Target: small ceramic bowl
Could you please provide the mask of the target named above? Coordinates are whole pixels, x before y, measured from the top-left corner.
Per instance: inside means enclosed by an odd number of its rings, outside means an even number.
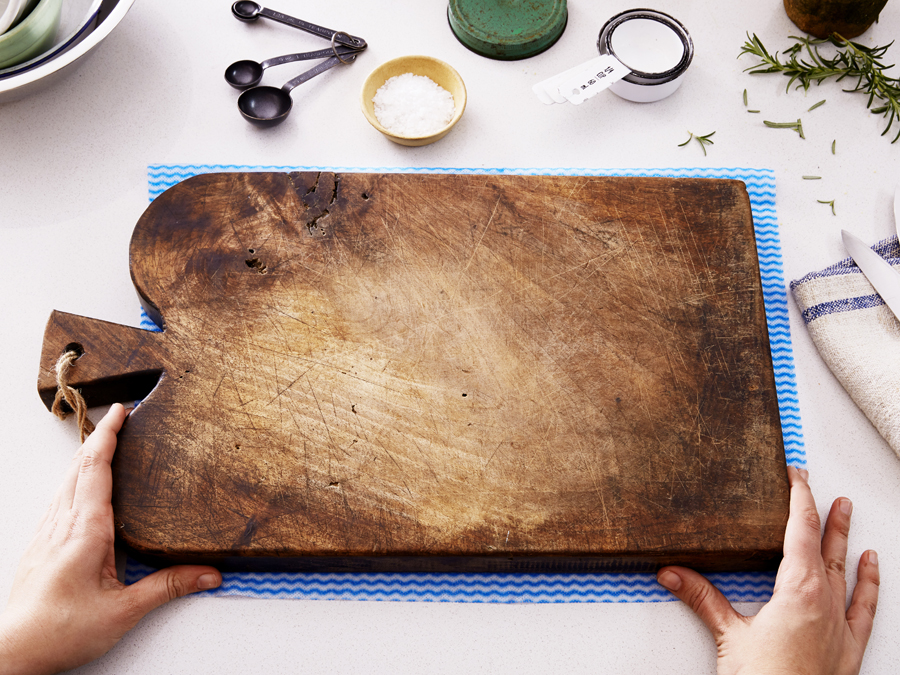
[[[62,0],[40,0],[18,25],[0,36],[0,68],[5,68],[29,60],[50,48],[53,44],[61,16]]]
[[[457,71],[445,62],[428,56],[412,55],[395,58],[386,62],[374,70],[364,82],[361,94],[361,105],[363,113],[370,124],[389,139],[399,144],[409,146],[423,146],[434,142],[444,137],[460,119],[466,107],[466,90],[464,82]],[[426,136],[404,136],[390,132],[378,122],[374,110],[373,98],[378,90],[390,77],[411,73],[429,78],[453,96],[455,108],[454,116],[446,126],[436,133]]]

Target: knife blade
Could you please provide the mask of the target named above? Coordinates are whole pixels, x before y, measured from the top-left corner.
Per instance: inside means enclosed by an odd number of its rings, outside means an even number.
[[[886,261],[861,240],[846,230],[842,230],[842,237],[845,247],[852,258],[887,305],[898,319],[900,319],[900,274]]]
[[[900,238],[900,184],[898,184],[894,197],[894,205],[895,227],[898,233],[898,238]]]

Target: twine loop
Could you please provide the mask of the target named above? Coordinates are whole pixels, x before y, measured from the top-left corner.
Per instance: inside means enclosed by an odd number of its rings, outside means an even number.
[[[59,419],[63,420],[70,414],[74,412],[78,426],[80,440],[83,444],[87,436],[94,431],[95,425],[87,416],[87,405],[79,390],[72,388],[68,383],[70,371],[81,354],[74,350],[68,350],[57,360],[55,368],[58,388],[51,410]],[[63,406],[67,403],[68,409]]]

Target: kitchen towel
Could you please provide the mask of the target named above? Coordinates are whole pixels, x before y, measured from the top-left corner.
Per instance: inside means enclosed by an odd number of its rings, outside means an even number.
[[[559,603],[607,603],[672,601],[675,597],[658,585],[654,574],[639,573],[541,574],[366,573],[344,574],[311,573],[225,573],[221,587],[204,593],[217,596],[237,596],[270,598],[374,600],[440,602]],[[150,201],[184,179],[203,173],[249,171],[301,171],[560,175],[681,177],[737,179],[745,182],[749,194],[756,233],[757,244],[786,455],[790,464],[801,468],[806,465],[794,372],[787,308],[787,301],[775,207],[775,179],[772,170],[735,168],[699,169],[502,169],[379,167],[375,168],[211,165],[155,165],[148,167]],[[717,573],[708,576],[731,601],[766,601],[771,597],[775,572]],[[129,559],[125,579],[130,584],[154,570]],[[144,315],[140,326],[150,330],[160,330]]]
[[[900,405],[897,394],[900,389],[900,324],[851,257],[792,282],[791,288],[811,336],[822,358],[852,398],[896,453],[900,456]],[[900,272],[900,247],[896,236],[876,243],[872,249]]]

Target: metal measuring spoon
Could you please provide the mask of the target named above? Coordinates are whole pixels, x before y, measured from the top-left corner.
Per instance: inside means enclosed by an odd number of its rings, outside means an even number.
[[[328,29],[263,7],[257,3],[249,0],[239,0],[232,5],[231,11],[236,18],[245,22],[251,22],[262,16],[326,39],[332,39],[337,35],[345,36],[337,39],[337,43],[359,50],[366,49],[367,43],[361,38],[349,35],[345,33]]]
[[[292,62],[304,60],[309,60],[339,55],[344,57],[358,53],[359,50],[342,47],[337,47],[315,51],[285,55],[271,58],[260,63],[252,60],[241,60],[230,65],[225,72],[225,79],[233,88],[244,89],[255,86],[261,81],[264,70],[270,67]]]
[[[331,68],[340,64],[350,62],[356,58],[355,54],[344,60],[339,56],[334,56],[286,83],[280,88],[268,86],[261,86],[248,89],[241,94],[238,100],[238,108],[244,118],[255,125],[263,127],[273,126],[283,121],[291,111],[292,105],[292,98],[290,93],[294,88]]]

